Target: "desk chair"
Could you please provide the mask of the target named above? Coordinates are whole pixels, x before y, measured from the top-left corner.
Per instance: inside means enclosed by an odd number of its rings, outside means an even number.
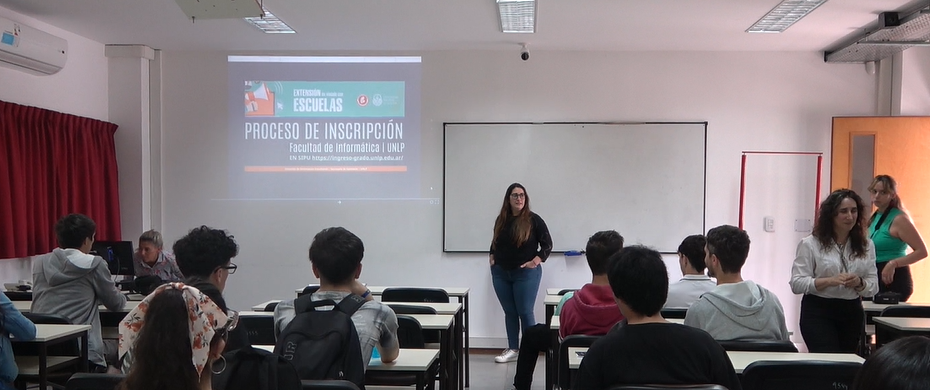
[[[621,385],[610,388],[609,390],[650,390],[673,389],[702,390],[728,390],[725,386],[713,384],[701,384],[697,385]]]
[[[81,362],[75,362],[75,364],[67,365],[60,367],[49,367],[49,373],[48,375],[49,385],[55,388],[64,388],[64,386],[57,383],[65,383],[71,375],[80,371],[80,366]],[[47,356],[80,356],[79,341],[76,339],[67,342],[61,343],[47,347]],[[55,324],[62,325],[71,324],[71,321],[63,316],[57,314],[43,313],[30,313],[23,313],[23,315],[35,324]],[[39,346],[34,344],[12,343],[12,349],[15,356],[39,356]],[[21,372],[15,381],[19,389],[24,389],[27,382],[35,381],[39,380],[38,375],[28,375]]]
[[[410,314],[423,314],[436,315],[437,313],[435,309],[431,307],[404,304],[388,303],[388,305],[397,315]],[[424,330],[421,332],[426,343],[440,343],[440,332],[436,330]]]
[[[896,306],[890,306],[883,309],[880,315],[882,317],[907,317],[926,318],[930,318],[930,307],[926,306],[914,306],[898,305]]]
[[[392,287],[390,288],[385,288],[381,296],[381,302],[417,302],[440,303],[449,303],[449,296],[445,290],[433,288],[403,287]]]
[[[66,385],[66,390],[114,390],[117,386],[126,376],[119,374],[91,373],[76,373],[71,376]]]
[[[302,390],[359,390],[357,386],[352,382],[341,380],[302,380]]]
[[[574,292],[578,290],[579,289],[561,289],[557,294],[557,295],[562,296],[570,292]]]
[[[558,386],[562,389],[568,389],[572,386],[571,373],[568,366],[568,351],[569,347],[589,347],[602,336],[574,335],[569,335],[563,339],[559,345],[556,366],[558,367],[557,374],[558,372],[557,380]]]
[[[276,345],[276,340],[274,329],[274,318],[271,316],[239,316],[239,327],[243,327],[246,331],[250,345]]]
[[[421,349],[425,348],[425,344],[422,327],[417,319],[404,315],[397,315],[398,325],[397,335],[400,348],[411,349]],[[417,384],[417,378],[416,374],[398,374],[382,372],[366,371],[366,384],[388,386],[409,386]]]
[[[717,341],[726,351],[742,351],[765,352],[792,352],[797,353],[798,351],[795,345],[790,341]]]
[[[807,361],[755,361],[743,369],[741,382],[744,390],[775,390],[786,389],[799,390],[842,389],[851,388],[856,375],[862,364],[852,362]]]
[[[272,303],[268,303],[264,308],[264,311],[269,312],[274,312],[277,306],[280,302],[270,302]]]
[[[679,319],[684,319],[686,315],[688,308],[664,308],[659,311],[664,318]]]
[[[311,294],[319,290],[320,286],[318,285],[309,285],[303,289],[301,293],[298,294],[298,297],[308,294]]]

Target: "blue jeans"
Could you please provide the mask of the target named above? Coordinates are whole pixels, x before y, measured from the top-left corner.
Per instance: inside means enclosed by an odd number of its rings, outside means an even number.
[[[497,265],[491,266],[492,283],[505,315],[505,324],[508,341],[508,349],[519,349],[519,337],[520,331],[536,324],[534,313],[534,307],[542,274],[542,265],[532,269],[524,268],[519,268],[512,270],[505,270]]]

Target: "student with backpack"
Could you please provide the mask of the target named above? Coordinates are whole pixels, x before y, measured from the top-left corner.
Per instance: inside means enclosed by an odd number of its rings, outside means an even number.
[[[351,381],[362,388],[364,384],[364,372],[371,358],[373,349],[377,348],[382,362],[389,363],[394,361],[400,352],[397,334],[398,325],[396,315],[388,306],[373,300],[370,291],[358,281],[362,268],[361,263],[364,253],[364,245],[358,236],[341,227],[323,229],[314,238],[309,250],[309,257],[313,273],[320,281],[320,289],[313,293],[296,299],[279,302],[274,312],[275,332],[277,339],[275,353],[283,356],[295,366],[302,379],[342,379]]]

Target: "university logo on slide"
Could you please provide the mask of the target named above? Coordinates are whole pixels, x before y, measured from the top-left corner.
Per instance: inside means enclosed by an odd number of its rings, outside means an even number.
[[[369,99],[367,95],[362,94],[357,98],[357,102],[359,106],[364,107],[368,105]]]

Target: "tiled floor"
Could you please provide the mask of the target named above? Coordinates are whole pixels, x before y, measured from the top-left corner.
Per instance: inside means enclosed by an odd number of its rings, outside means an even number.
[[[501,364],[494,362],[494,358],[497,354],[484,354],[472,353],[470,356],[471,371],[470,380],[470,389],[479,390],[508,390],[512,388],[513,379],[516,368],[516,362]],[[533,390],[543,390],[545,386],[545,358],[541,354],[534,373]]]

